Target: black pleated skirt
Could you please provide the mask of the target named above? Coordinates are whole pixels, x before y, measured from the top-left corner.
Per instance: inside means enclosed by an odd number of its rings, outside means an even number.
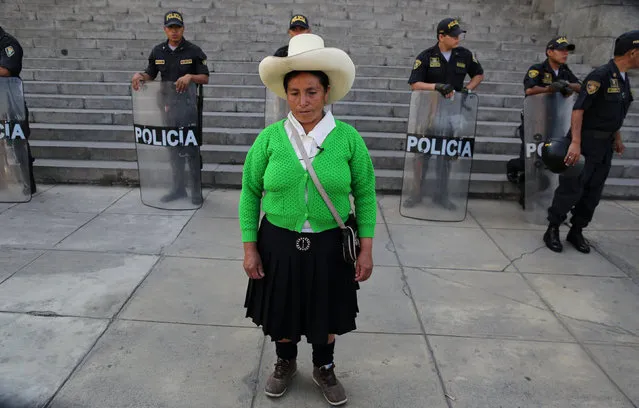
[[[274,226],[264,216],[258,234],[258,250],[262,260],[265,277],[259,280],[249,280],[245,302],[248,317],[275,341],[283,339],[299,341],[304,335],[308,342],[314,344],[325,344],[329,334],[341,335],[356,329],[355,319],[358,312],[357,295],[359,284],[354,280],[355,268],[342,260],[341,233],[338,228],[318,233],[300,233]]]

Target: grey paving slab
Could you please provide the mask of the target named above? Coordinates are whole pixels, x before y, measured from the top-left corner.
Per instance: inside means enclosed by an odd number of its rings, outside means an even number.
[[[0,248],[0,282],[1,282],[37,257],[42,254],[42,251],[12,249],[4,248]]]
[[[588,345],[589,350],[593,353],[598,362],[608,374],[629,398],[633,401],[635,405],[639,405],[639,389],[637,386],[637,380],[639,377],[639,346],[634,347],[628,346],[592,345]]]
[[[411,225],[428,226],[442,226],[441,222],[426,221],[403,217],[400,213],[400,195],[380,195],[378,198],[379,207],[381,214],[378,213],[377,223],[381,223],[385,222],[389,224]],[[468,213],[466,219],[460,222],[450,223],[444,224],[456,227],[480,228],[477,222],[470,213]]]
[[[72,318],[54,318],[38,317],[19,314],[0,314],[0,402],[0,406],[12,408],[41,407],[55,392],[106,327],[107,321],[103,320]]]
[[[588,275],[599,276],[616,276],[621,277],[625,276],[622,270],[594,251],[587,255],[580,253],[570,244],[565,241],[565,237],[568,232],[568,227],[563,226],[560,230],[561,237],[564,243],[564,251],[559,253],[548,250],[543,241],[543,231],[527,230],[487,229],[487,233],[494,239],[497,244],[507,255],[521,272],[539,273]]]
[[[335,362],[337,376],[345,387],[349,401],[347,406],[352,407],[395,408],[414,407],[445,408],[446,404],[433,365],[429,358],[423,336],[410,335],[370,334],[352,333],[338,338],[336,342]],[[328,406],[312,379],[311,347],[303,342],[299,344],[298,365],[298,372],[287,394],[281,400],[272,400],[265,396],[263,391],[265,382],[272,371],[276,359],[273,343],[267,342],[262,364],[262,368],[255,405],[256,408],[271,407],[294,407],[307,408]]]
[[[599,252],[633,278],[638,285],[639,283],[639,233],[632,231],[587,231],[586,236]]]
[[[524,408],[596,408],[600,407],[615,408],[631,408],[632,404],[621,394],[577,344],[440,337],[432,337],[431,341],[448,393],[454,398],[453,407],[459,408],[513,407]]]
[[[588,341],[610,343],[614,342],[639,343],[639,287],[629,279],[617,278],[538,275],[529,275],[528,278],[541,294],[560,315],[565,322],[582,341]]]
[[[551,340],[574,341],[572,337],[561,325],[520,275],[511,273],[468,271],[436,270],[422,270],[407,268],[406,272],[411,290],[416,302],[427,333],[431,334],[469,336],[492,336],[538,340]]]
[[[167,215],[190,216],[196,211],[192,210],[183,211],[167,210],[162,210],[144,205],[141,201],[139,189],[133,189],[127,193],[105,210],[105,213],[112,214],[124,214],[147,215]]]
[[[131,252],[149,254],[157,254],[174,241],[190,217],[183,215],[140,215],[118,214],[101,214],[85,226],[67,238],[56,247],[62,249],[100,251],[108,251]]]
[[[14,208],[18,210],[35,211],[46,211],[54,213],[59,212],[76,212],[99,213],[112,204],[130,190],[129,188],[111,187],[89,186],[57,185],[43,192],[32,198],[31,202],[18,205]]]
[[[587,228],[589,231],[598,230],[632,230],[637,231],[636,235],[639,235],[639,214],[637,214],[614,201],[602,201],[595,210],[592,221]]]
[[[261,332],[257,329],[192,326],[176,324],[129,322],[118,321],[114,323],[100,340],[87,359],[54,400],[51,407],[60,408],[163,407],[250,407],[253,387],[257,374],[257,370],[262,341]]]
[[[244,253],[239,224],[238,219],[211,218],[199,217],[200,218],[193,217],[188,223],[177,239],[166,251],[168,255],[192,257],[242,260]]]
[[[240,190],[237,189],[233,190],[213,190],[207,197],[202,207],[196,212],[195,216],[198,217],[226,218],[238,218],[238,209],[240,194]]]
[[[633,212],[634,214],[639,215],[639,201],[616,201],[617,204]]]
[[[154,256],[112,254],[60,251],[53,251],[44,255],[0,285],[0,310],[19,312],[54,312],[61,315],[92,317],[111,318],[119,309],[158,259]]]
[[[469,200],[469,213],[485,228],[523,229],[545,230],[548,225],[539,225],[527,223],[525,219],[525,215],[524,211],[516,201],[477,199]]]
[[[421,328],[411,300],[405,292],[405,286],[400,269],[391,267],[375,267],[369,280],[360,284],[360,289],[358,293],[359,314],[357,320],[358,331],[393,333],[421,333]]]
[[[10,209],[0,215],[0,246],[4,245],[31,248],[50,248],[75,231],[94,217],[94,214],[82,213],[64,213],[32,212],[18,211],[14,209]]]
[[[395,248],[391,240],[387,229],[387,225],[383,224],[377,224],[375,230],[375,236],[373,242],[373,261],[376,266],[399,266],[399,262],[396,255]]]
[[[442,226],[424,226],[390,225],[391,236],[399,254],[402,263],[407,266],[463,269],[486,270],[501,270],[508,266],[509,262],[484,232],[480,229],[468,228],[458,228]]]
[[[137,292],[122,314],[122,318],[159,321],[218,325],[243,325],[249,327],[256,327],[251,321],[245,317],[244,301],[248,279],[243,269],[241,261],[229,261],[172,257],[162,259]]]
[[[11,208],[18,204],[12,203],[0,203],[0,213],[1,213]]]

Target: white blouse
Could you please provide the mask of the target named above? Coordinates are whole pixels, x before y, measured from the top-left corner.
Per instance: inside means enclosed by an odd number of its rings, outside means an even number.
[[[334,117],[330,111],[326,111],[324,116],[320,121],[307,135],[303,127],[294,116],[292,112],[289,112],[287,119],[284,123],[284,127],[294,150],[303,168],[306,169],[306,164],[301,155],[296,142],[293,138],[297,137],[301,138],[302,144],[311,162],[315,159],[314,158],[319,152],[318,146],[321,146],[325,139],[336,126]],[[302,232],[313,232],[313,231],[307,219],[302,229]],[[306,201],[308,198],[308,191],[306,191]]]

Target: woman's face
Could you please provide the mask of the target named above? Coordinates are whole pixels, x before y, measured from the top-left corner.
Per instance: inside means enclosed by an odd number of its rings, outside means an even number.
[[[312,74],[304,72],[295,76],[289,80],[287,92],[287,99],[290,109],[300,124],[314,124],[320,121],[323,116],[323,109],[328,100],[328,94],[330,87],[326,92],[321,84],[319,78]]]

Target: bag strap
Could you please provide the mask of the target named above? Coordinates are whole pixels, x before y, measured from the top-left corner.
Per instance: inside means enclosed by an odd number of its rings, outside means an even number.
[[[317,189],[333,216],[335,220],[341,229],[346,229],[345,225],[339,214],[331,201],[322,185],[317,176],[311,162],[299,136],[297,135],[293,135],[293,139],[294,139],[297,145],[299,151],[306,165],[308,171]]]

